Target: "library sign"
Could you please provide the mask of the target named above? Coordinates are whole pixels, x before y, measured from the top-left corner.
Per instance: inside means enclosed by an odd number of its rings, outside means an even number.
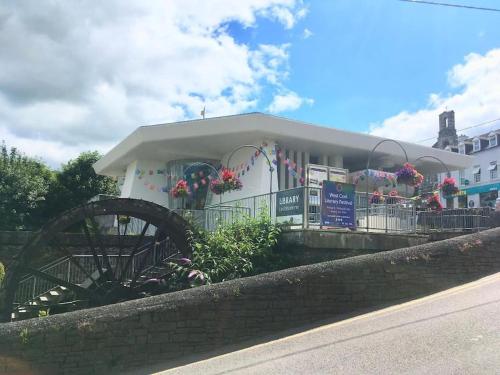
[[[302,224],[303,220],[304,208],[304,188],[297,188],[288,190],[277,192],[276,197],[276,216],[278,222],[286,222],[292,224]]]
[[[341,227],[354,229],[356,228],[355,215],[355,186],[356,185],[330,181],[323,181],[322,193],[321,216],[321,225],[327,227]]]

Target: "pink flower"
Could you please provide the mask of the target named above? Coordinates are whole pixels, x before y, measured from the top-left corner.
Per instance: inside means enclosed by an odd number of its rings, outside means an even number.
[[[188,275],[188,279],[191,280],[195,280],[197,279],[201,281],[202,282],[204,282],[205,278],[204,273],[198,270],[192,270]]]

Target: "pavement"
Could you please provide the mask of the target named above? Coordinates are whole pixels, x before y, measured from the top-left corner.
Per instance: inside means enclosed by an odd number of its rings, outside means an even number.
[[[158,373],[163,374],[267,374],[440,374],[500,374],[500,273],[471,283],[420,299],[299,333]]]

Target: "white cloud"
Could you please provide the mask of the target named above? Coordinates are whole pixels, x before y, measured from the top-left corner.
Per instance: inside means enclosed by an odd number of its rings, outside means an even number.
[[[9,145],[26,146],[25,152],[47,157],[54,163],[65,161],[78,150],[95,149],[105,150],[140,125],[198,117],[202,107],[207,106],[207,116],[232,114],[256,108],[262,90],[285,91],[283,82],[288,76],[289,45],[263,44],[255,48],[239,43],[227,32],[226,22],[238,22],[247,27],[256,27],[257,17],[267,17],[280,23],[286,28],[292,27],[307,13],[301,0],[255,0],[239,1],[225,0],[199,1],[190,0],[152,1],[108,1],[91,4],[75,1],[40,3],[28,0],[0,3],[0,43],[2,50],[0,61],[0,140],[5,139]]]
[[[448,80],[450,88],[459,89],[458,93],[445,95],[439,94],[431,94],[426,108],[411,113],[404,111],[377,124],[371,124],[370,134],[414,142],[432,137],[437,137],[438,129],[438,114],[447,109],[455,111],[457,129],[492,120],[500,117],[500,49],[492,49],[484,55],[473,53],[466,56],[463,64],[455,65],[448,73]],[[488,132],[491,128],[500,128],[500,121],[486,126],[468,130],[465,134],[474,135]],[[429,145],[435,143],[435,138],[424,143]]]
[[[269,111],[273,113],[278,113],[287,111],[291,111],[295,110],[299,108],[304,104],[311,105],[314,103],[313,99],[307,98],[303,98],[297,95],[295,92],[289,91],[289,92],[282,94],[275,95],[272,102],[268,108]]]
[[[305,28],[302,35],[303,39],[307,39],[313,35],[313,32],[310,30],[306,28]]]

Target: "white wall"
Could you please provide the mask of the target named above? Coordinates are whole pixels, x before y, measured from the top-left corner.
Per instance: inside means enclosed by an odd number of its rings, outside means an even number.
[[[158,172],[165,169],[165,163],[158,161],[148,161],[141,160],[130,163],[127,169],[124,183],[121,194],[121,197],[126,198],[133,198],[147,200],[159,204],[163,206],[167,206],[168,198],[168,192],[162,191],[166,184],[166,178],[164,174]]]
[[[248,164],[249,169],[244,168],[244,170],[238,168],[235,173],[240,174],[239,178],[243,185],[242,189],[222,194],[222,202],[227,202],[257,195],[268,194],[270,190],[270,177],[269,166],[264,155],[255,156],[256,149],[252,148],[242,148],[235,153],[231,158],[229,167],[234,168],[242,164]],[[254,143],[257,147],[265,143],[268,145],[263,147],[271,162],[276,157],[271,153],[275,147],[275,143],[271,141],[262,141]],[[273,191],[278,191],[278,179],[276,165],[272,164],[273,169],[272,182]],[[212,200],[207,204],[218,204],[220,200],[220,196],[212,194]],[[223,164],[227,167],[228,154],[223,156]],[[251,160],[253,154],[254,158],[254,164],[252,165]]]

